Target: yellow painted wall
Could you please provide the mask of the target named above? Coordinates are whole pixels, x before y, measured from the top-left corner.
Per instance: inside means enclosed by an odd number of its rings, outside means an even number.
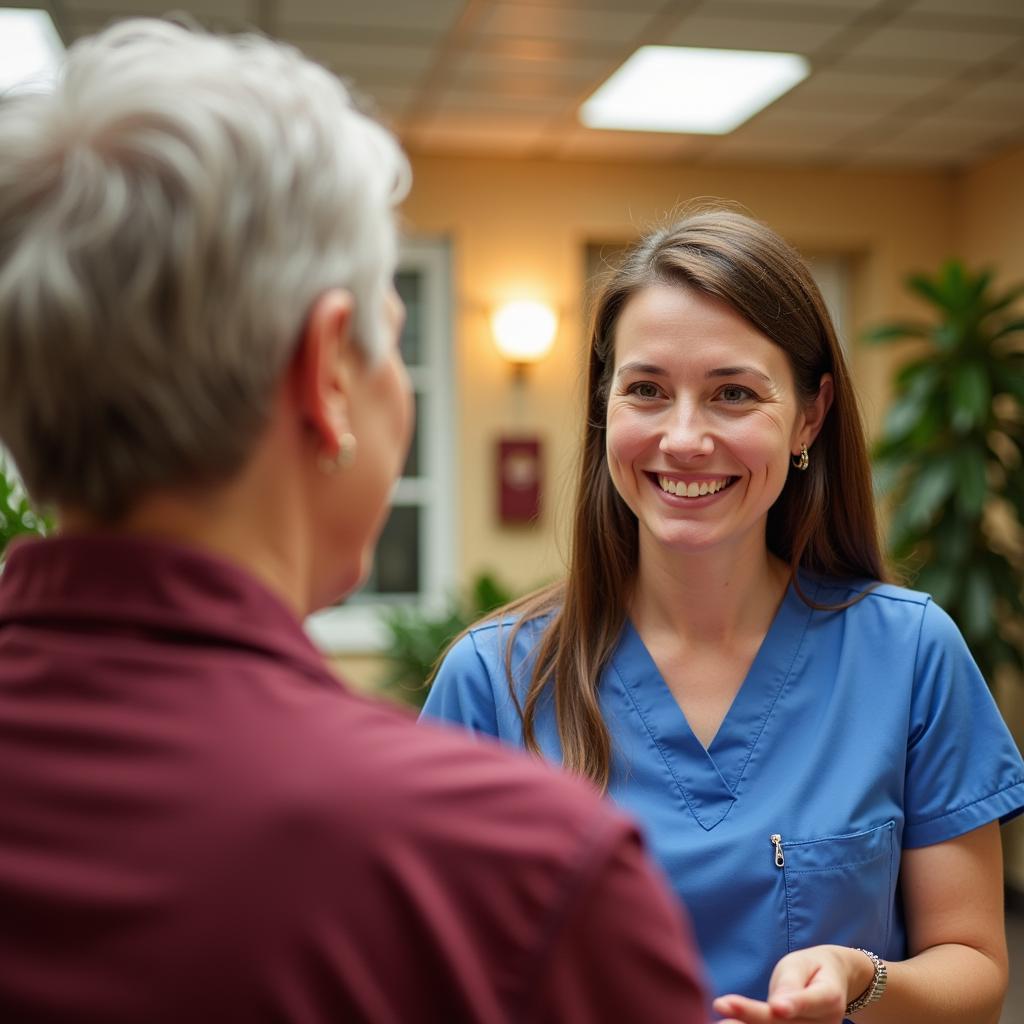
[[[1024,161],[1024,145],[982,164],[965,174],[960,191],[958,232],[962,239],[961,250],[965,259],[974,264],[990,264],[999,271],[998,279],[1005,284],[1024,281]]]
[[[993,267],[997,272],[997,281],[1006,286],[1024,281],[1024,188],[1024,146],[982,164],[966,173],[961,184],[959,211],[959,230],[964,258],[972,265]],[[1001,707],[1020,744],[1024,744],[1024,679],[1000,679],[999,695]],[[1019,819],[1005,830],[1008,876],[1019,891],[1024,891],[1024,822]]]
[[[696,197],[716,197],[741,204],[804,250],[848,254],[856,266],[851,325],[854,331],[871,321],[908,311],[900,282],[906,271],[930,267],[955,249],[957,181],[950,175],[932,172],[833,171],[770,167],[722,168],[680,165],[494,160],[420,156],[414,159],[414,188],[403,212],[411,234],[449,237],[454,257],[459,579],[491,567],[516,588],[525,588],[561,573],[564,525],[579,427],[580,368],[584,342],[584,245],[591,241],[627,241]],[[553,354],[532,370],[527,386],[517,391],[490,340],[487,317],[494,304],[521,291],[554,304],[562,316]],[[498,524],[494,510],[493,445],[499,435],[536,432],[544,438],[546,510],[537,527],[511,529]],[[887,352],[854,348],[854,362],[869,422],[876,425],[887,398]]]

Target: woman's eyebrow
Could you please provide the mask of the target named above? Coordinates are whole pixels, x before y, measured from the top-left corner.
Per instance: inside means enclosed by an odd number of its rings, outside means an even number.
[[[667,371],[658,365],[636,361],[628,363],[622,365],[616,373],[616,377],[622,377],[632,373],[642,373],[648,375],[659,376],[663,377],[668,376]]]
[[[747,375],[751,375],[761,379],[768,384],[772,384],[772,380],[768,375],[761,371],[752,367],[746,366],[728,366],[713,369],[708,371],[706,375],[708,378],[731,377]]]

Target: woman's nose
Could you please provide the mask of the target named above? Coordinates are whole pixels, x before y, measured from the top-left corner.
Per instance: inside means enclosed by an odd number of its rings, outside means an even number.
[[[663,453],[681,461],[711,454],[714,444],[706,422],[699,409],[688,404],[674,407],[668,414],[659,447]]]

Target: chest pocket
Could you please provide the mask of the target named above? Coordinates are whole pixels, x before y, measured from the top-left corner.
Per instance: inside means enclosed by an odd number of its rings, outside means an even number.
[[[782,857],[785,885],[789,950],[827,943],[884,951],[888,946],[894,905],[898,860],[895,844],[895,823],[891,821],[881,826],[860,833],[802,841],[790,841],[781,836]]]

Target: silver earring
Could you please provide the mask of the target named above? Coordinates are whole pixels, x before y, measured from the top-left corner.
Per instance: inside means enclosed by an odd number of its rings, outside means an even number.
[[[318,465],[323,473],[332,474],[351,465],[354,461],[357,448],[357,438],[350,432],[345,432],[338,439],[338,450],[332,455],[321,454],[318,458]]]
[[[793,455],[791,460],[793,467],[800,471],[806,471],[809,466],[809,454],[806,444],[801,444],[801,449],[799,455]]]

